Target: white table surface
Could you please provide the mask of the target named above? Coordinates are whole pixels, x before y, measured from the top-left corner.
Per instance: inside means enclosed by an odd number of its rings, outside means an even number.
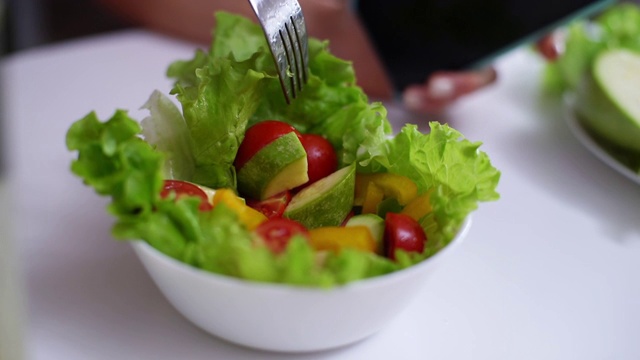
[[[504,359],[640,359],[640,187],[600,162],[573,137],[564,122],[559,101],[541,97],[539,81],[542,64],[536,55],[523,49],[508,54],[497,63],[500,77],[496,85],[459,101],[442,120],[450,123],[472,141],[482,141],[495,166],[502,171],[499,202],[483,203],[474,214],[473,226],[466,240],[430,280],[418,298],[385,329],[363,342],[334,351],[290,355],[267,353],[238,347],[206,334],[181,317],[161,295],[127,244],[113,240],[109,233],[112,220],[105,210],[106,200],[97,196],[67,170],[73,156],[64,146],[65,133],[70,124],[94,109],[105,120],[117,108],[129,109],[138,120],[147,114],[138,110],[155,88],[168,93],[171,83],[163,74],[172,60],[189,58],[195,46],[140,31],[130,31],[25,51],[3,59],[0,72],[4,94],[5,128],[10,134],[9,171],[15,210],[13,224],[22,255],[28,300],[26,345],[30,359]],[[396,121],[402,117],[397,110],[390,111]]]

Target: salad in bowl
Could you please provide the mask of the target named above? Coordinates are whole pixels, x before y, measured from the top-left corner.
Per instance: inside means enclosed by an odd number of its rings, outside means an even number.
[[[394,136],[383,104],[370,101],[357,83],[351,63],[331,55],[327,42],[309,38],[310,77],[298,99],[287,105],[261,27],[245,18],[228,13],[218,13],[211,48],[196,51],[192,59],[175,61],[169,66],[166,74],[176,82],[168,95],[155,90],[145,105],[150,115],[141,121],[131,118],[125,110],[116,110],[112,117],[102,122],[93,111],[71,125],[66,138],[67,149],[79,153],[70,169],[99,194],[112,198],[107,211],[116,218],[112,233],[116,239],[131,240],[137,254],[168,300],[191,321],[213,334],[244,345],[279,351],[310,351],[344,345],[368,336],[389,321],[415,293],[423,276],[456,239],[461,239],[469,227],[469,218],[480,202],[498,200],[497,185],[501,174],[476,142],[471,142],[450,126],[433,121],[427,134],[408,123]],[[343,323],[338,330],[331,322]]]

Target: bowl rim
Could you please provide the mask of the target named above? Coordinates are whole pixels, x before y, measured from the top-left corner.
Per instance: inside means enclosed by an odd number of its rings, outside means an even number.
[[[142,252],[150,256],[164,265],[176,270],[198,277],[210,282],[214,281],[229,286],[248,286],[270,291],[275,291],[309,293],[320,293],[351,292],[363,290],[367,288],[383,286],[387,283],[394,282],[398,279],[408,277],[424,268],[432,265],[434,261],[439,260],[461,244],[468,233],[472,223],[472,216],[468,215],[461,224],[457,233],[450,242],[436,253],[420,262],[403,269],[389,273],[329,287],[307,286],[300,286],[291,284],[271,282],[262,282],[216,273],[198,268],[173,258],[161,252],[142,240],[130,241],[130,245],[134,248],[136,255],[140,258]]]

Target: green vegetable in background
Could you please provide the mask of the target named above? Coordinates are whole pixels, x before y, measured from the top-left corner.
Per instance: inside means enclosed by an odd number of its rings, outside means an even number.
[[[591,71],[591,67],[597,54],[607,49],[623,48],[635,51],[640,51],[640,7],[631,3],[621,3],[610,8],[594,19],[577,21],[569,25],[567,29],[564,53],[554,62],[547,63],[544,74],[544,85],[546,90],[553,93],[561,93],[567,91],[573,91],[579,84],[585,73]]]
[[[624,2],[613,6],[594,19],[577,21],[569,25],[567,29],[565,51],[555,62],[547,63],[543,76],[544,89],[549,93],[558,95],[568,93],[576,96],[581,118],[586,123],[599,125],[597,127],[588,126],[592,136],[605,151],[632,170],[640,174],[640,154],[635,145],[630,146],[635,140],[616,140],[631,138],[636,130],[629,132],[623,129],[638,127],[630,123],[626,125],[614,120],[621,117],[616,110],[608,114],[600,109],[599,103],[607,103],[606,95],[593,93],[595,64],[596,60],[611,50],[624,49],[640,54],[640,6],[629,2]],[[636,84],[626,84],[630,86],[640,86]]]

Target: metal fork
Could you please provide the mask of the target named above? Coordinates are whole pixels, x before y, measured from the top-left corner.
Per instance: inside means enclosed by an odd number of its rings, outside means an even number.
[[[308,74],[308,43],[306,27],[301,8],[297,0],[249,0],[254,11],[264,32],[276,65],[281,85],[287,105],[298,96],[307,80]]]

